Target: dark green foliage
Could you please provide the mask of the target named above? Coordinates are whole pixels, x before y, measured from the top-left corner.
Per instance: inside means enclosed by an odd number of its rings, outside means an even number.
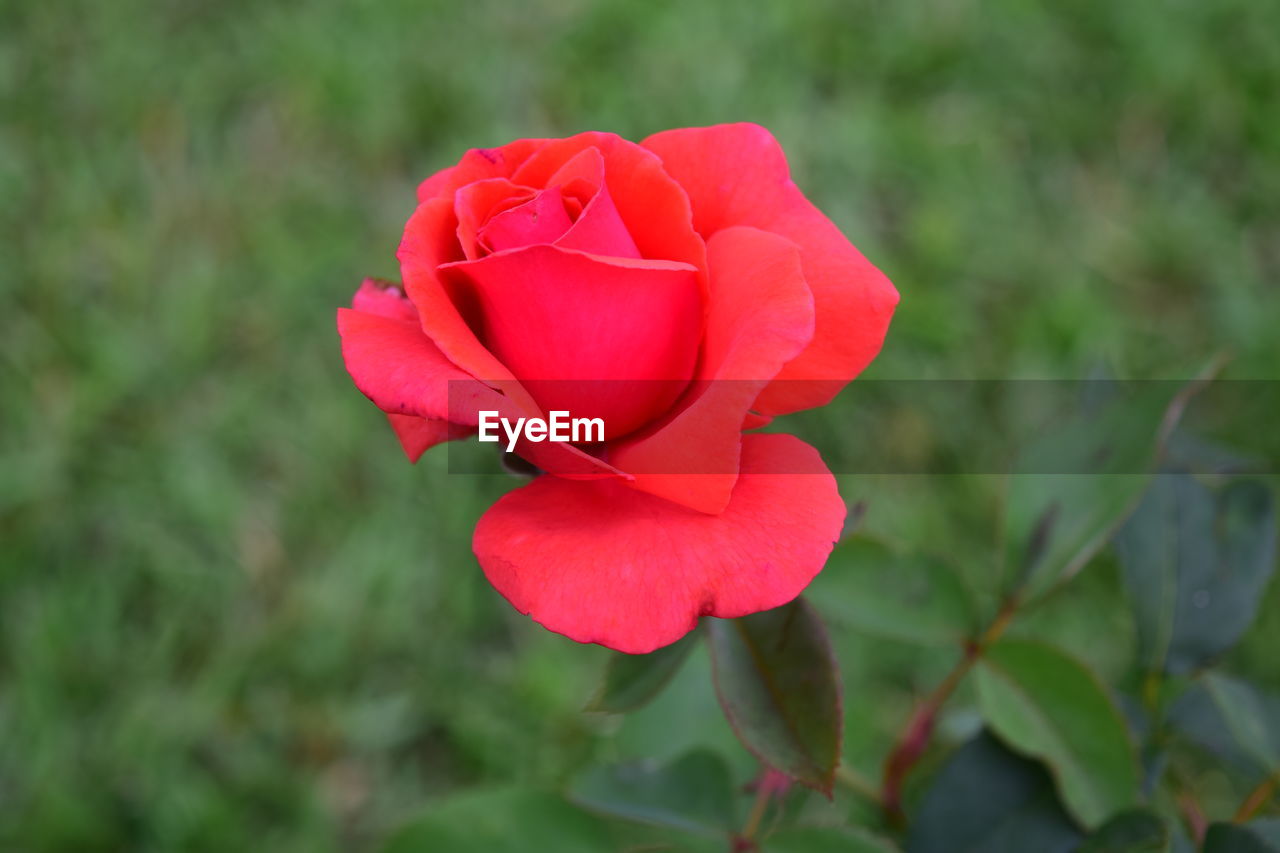
[[[840,753],[842,719],[839,675],[824,625],[803,597],[783,607],[733,620],[708,619],[708,632],[717,691],[724,712],[745,746],[765,763],[821,791],[829,792]]]
[[[695,750],[664,767],[651,760],[591,768],[579,775],[571,785],[569,796],[573,801],[587,809],[631,820],[722,838],[736,830],[738,822],[735,794],[731,784],[729,770],[721,758],[710,752]]]
[[[699,636],[694,631],[678,642],[644,655],[632,655],[616,653],[611,656],[598,692],[588,705],[586,710],[616,713],[634,710],[652,699],[670,680],[679,669]]]
[[[1181,734],[1218,757],[1258,778],[1280,773],[1280,696],[1273,692],[1265,693],[1246,683],[1218,673],[1207,673],[1177,700],[1170,713],[1172,724]]]
[[[1280,849],[1280,819],[1257,820],[1245,826],[1223,823],[1215,824],[1209,828],[1205,841],[1204,853],[1277,853]]]
[[[1053,773],[1060,797],[1075,817],[1085,826],[1096,827],[1110,815],[1136,804],[1139,784],[1137,760],[1120,712],[1102,684],[1086,667],[1051,645],[1019,640],[1004,640],[985,650],[977,673],[979,702],[985,718],[996,734],[1017,751],[1043,760]]]
[[[611,847],[611,836],[603,821],[551,795],[517,790],[498,790],[459,795],[428,806],[423,816],[412,821],[395,834],[384,849],[388,853],[524,853],[534,850],[553,850],[565,853],[598,853]]]
[[[1134,509],[1148,482],[1181,393],[1191,392],[1173,384],[1151,383],[1099,406],[1067,415],[1020,452],[1009,481],[1004,520],[1004,554],[1008,594],[1024,598],[1037,596],[1070,579],[1106,544],[1127,515]]]
[[[887,841],[859,831],[833,827],[798,827],[781,831],[768,837],[763,844],[764,853],[894,853],[898,849]]]
[[[1121,813],[1110,819],[1091,835],[1079,849],[1078,853],[1169,853],[1172,844],[1171,833],[1165,822],[1160,816],[1145,810],[1134,810]]]
[[[1067,853],[1078,845],[1082,835],[1058,803],[1051,778],[1040,765],[1012,753],[990,734],[984,733],[960,747],[934,777],[912,817],[906,847],[908,853],[1023,853],[1033,850],[1045,853]]]
[[[1276,566],[1276,511],[1271,491],[1257,481],[1237,481],[1216,492],[1186,474],[1163,474],[1158,476],[1142,503],[1116,540],[1136,620],[1141,664],[1150,670],[1184,674],[1209,662],[1234,645],[1252,625],[1262,593]]]

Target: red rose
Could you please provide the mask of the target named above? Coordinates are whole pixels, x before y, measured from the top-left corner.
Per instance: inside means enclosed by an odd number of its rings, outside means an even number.
[[[820,570],[841,530],[846,508],[816,450],[789,435],[742,433],[776,415],[825,404],[877,355],[898,297],[894,288],[795,187],[779,145],[764,127],[738,124],[661,132],[638,145],[602,132],[555,140],[520,140],[499,148],[468,151],[460,163],[425,180],[399,250],[405,292],[367,280],[337,317],[346,366],[358,388],[386,412],[411,461],[434,444],[471,433],[486,409],[514,419],[562,409],[603,419],[607,441],[593,445],[521,441],[517,452],[548,473],[503,497],[478,521],[473,548],[489,580],[515,607],[557,633],[631,653],[646,652],[679,639],[703,616],[734,617],[782,605],[797,596]]]

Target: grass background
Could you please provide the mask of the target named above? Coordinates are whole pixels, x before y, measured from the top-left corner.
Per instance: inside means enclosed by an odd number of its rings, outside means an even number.
[[[674,754],[687,742],[729,743],[696,662],[667,698],[624,723],[580,714],[604,654],[546,633],[510,610],[482,579],[468,547],[474,520],[513,480],[445,476],[440,456],[409,467],[378,413],[351,386],[342,368],[332,316],[364,275],[397,276],[394,253],[417,181],[474,146],[600,128],[636,138],[667,127],[752,119],[771,128],[789,153],[797,182],[897,284],[904,298],[872,377],[1080,377],[1102,362],[1123,376],[1177,378],[1223,347],[1236,353],[1230,376],[1273,379],[1280,359],[1280,5],[1241,0],[1063,4],[956,0],[909,3],[821,0],[768,4],[532,0],[528,3],[5,1],[0,4],[0,841],[7,849],[332,849],[369,847],[434,794],[517,779],[552,787],[591,758]],[[903,541],[942,544],[980,589],[991,572],[998,477],[844,477],[845,497],[869,502],[868,527]],[[852,763],[872,773],[915,696],[952,660],[841,633]],[[1111,562],[1104,555],[1073,590],[1022,628],[1058,640],[1114,677],[1132,664],[1131,630]],[[1275,684],[1280,611],[1274,589],[1257,630],[1230,660],[1234,670]],[[1231,784],[1211,774],[1200,782],[1211,793]]]

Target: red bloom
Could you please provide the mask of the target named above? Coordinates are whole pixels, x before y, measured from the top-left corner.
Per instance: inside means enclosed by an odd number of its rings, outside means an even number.
[[[776,415],[825,404],[878,353],[898,296],[891,285],[793,185],[779,144],[759,125],[739,124],[662,132],[637,145],[610,134],[587,133],[560,140],[521,140],[496,149],[475,150],[423,183],[399,251],[405,292],[367,280],[337,317],[346,365],[357,386],[387,414],[411,461],[435,444],[472,433],[483,410],[514,420],[559,410],[604,421],[605,442],[590,445],[522,440],[515,450],[547,474],[500,499],[478,522],[473,548],[490,581],[519,610],[570,638],[638,654],[675,641],[706,615],[733,617],[779,606],[796,597],[823,566],[846,514],[833,478],[813,449],[791,436],[742,434]]]

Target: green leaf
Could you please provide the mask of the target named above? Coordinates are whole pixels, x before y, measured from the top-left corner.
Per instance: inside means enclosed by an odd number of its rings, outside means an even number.
[[[1089,837],[1079,849],[1078,853],[1169,853],[1172,842],[1170,829],[1163,819],[1154,813],[1144,809],[1136,809],[1121,813],[1111,818]]]
[[[534,791],[507,788],[458,794],[436,802],[420,817],[396,832],[384,848],[385,853],[526,853],[531,850],[553,850],[559,853],[598,853],[612,848],[611,837],[604,821],[573,806],[558,796]]]
[[[634,710],[648,703],[666,686],[685,661],[696,642],[697,631],[688,634],[677,642],[647,654],[635,655],[615,653],[611,656],[599,690],[584,710],[617,713]]]
[[[782,607],[733,620],[707,619],[717,695],[726,716],[742,743],[764,763],[829,795],[839,754],[842,720],[839,674],[824,625],[806,601],[798,599]]]
[[[1003,522],[1003,555],[1009,572],[1006,593],[1032,598],[1073,576],[1101,549],[1135,507],[1149,480],[1162,442],[1176,422],[1186,398],[1199,384],[1191,384],[1175,394],[1172,383],[1142,383],[1094,410],[1080,412],[1047,431],[1018,455],[1007,490]]]
[[[569,796],[572,801],[588,809],[627,819],[723,838],[737,826],[733,789],[728,768],[720,758],[710,751],[696,750],[665,766],[649,761],[634,762],[606,767],[592,768],[579,775],[571,786]]]
[[[1210,475],[1223,475],[1265,471],[1269,465],[1265,460],[1256,456],[1241,453],[1236,450],[1198,436],[1185,429],[1178,429],[1169,439],[1166,445],[1168,464],[1171,469]]]
[[[1186,829],[1180,822],[1174,824],[1172,828],[1171,853],[1196,853],[1197,849],[1197,845],[1187,833]]]
[[[855,536],[837,545],[824,570],[810,587],[809,597],[822,602],[822,610],[832,619],[854,629],[887,638],[928,645],[947,645],[965,642],[976,631],[975,611],[970,592],[956,571],[943,562],[923,556],[898,554],[883,544],[867,537]]]
[[[1170,721],[1175,730],[1191,741],[1223,759],[1262,776],[1280,772],[1280,696],[1262,693],[1245,682],[1216,673],[1206,673],[1176,701],[1170,711]]]
[[[906,850],[910,853],[1062,853],[1076,850],[1082,835],[1058,802],[1050,776],[1040,764],[1015,754],[985,731],[955,751],[931,781],[910,821]]]
[[[770,835],[762,845],[764,853],[895,853],[899,849],[890,842],[859,830],[841,827],[792,827]]]
[[[759,771],[758,760],[744,749],[722,712],[714,687],[708,643],[698,642],[685,664],[663,691],[646,706],[616,719],[618,726],[613,742],[619,761],[653,759],[663,763],[675,761],[686,753],[700,748],[715,752],[729,764],[733,778],[747,778]]]
[[[977,683],[981,710],[990,727],[1015,750],[1044,760],[1051,770],[1068,809],[1085,827],[1095,827],[1116,811],[1135,805],[1140,779],[1138,764],[1121,713],[1095,675],[1083,665],[1050,645],[1027,641],[1005,639],[985,650],[977,669]]]
[[[1253,622],[1262,593],[1275,567],[1276,545],[1275,507],[1272,492],[1257,481],[1236,481],[1217,493],[1184,474],[1161,474],[1117,538],[1116,543],[1137,625],[1140,659],[1146,670],[1182,674],[1198,668],[1236,644]]]
[[[1258,819],[1243,825],[1219,823],[1210,826],[1205,838],[1204,853],[1280,853],[1280,819]]]

